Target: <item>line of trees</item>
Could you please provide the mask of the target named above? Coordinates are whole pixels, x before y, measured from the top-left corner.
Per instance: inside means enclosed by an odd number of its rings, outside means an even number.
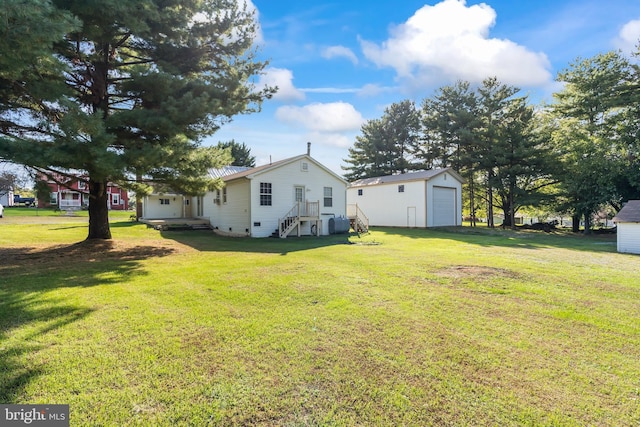
[[[415,170],[450,167],[458,171],[466,180],[464,199],[466,212],[474,225],[480,209],[486,215],[489,227],[493,227],[494,209],[501,211],[505,226],[514,226],[516,213],[521,209],[533,207],[572,215],[574,231],[578,231],[580,222],[584,221],[586,233],[590,231],[593,214],[608,206],[617,212],[624,201],[640,197],[640,67],[630,59],[617,52],[610,52],[587,59],[578,59],[558,75],[557,80],[564,83],[563,89],[554,94],[555,101],[549,105],[533,106],[519,88],[501,83],[495,78],[488,78],[475,88],[466,80],[442,87],[418,106],[408,100],[390,105],[381,118],[365,122],[346,160],[345,177],[349,180],[400,173]]]

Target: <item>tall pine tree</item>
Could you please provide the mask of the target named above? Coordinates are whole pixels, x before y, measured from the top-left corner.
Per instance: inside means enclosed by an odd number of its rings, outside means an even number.
[[[411,167],[411,147],[414,147],[419,136],[420,126],[419,115],[413,102],[408,99],[399,103],[395,103],[386,108],[382,118],[370,120],[361,126],[361,135],[357,136],[353,147],[349,149],[349,157],[344,160],[348,165],[342,168],[347,171],[345,178],[350,180],[404,173]]]
[[[50,3],[37,1],[38,5],[53,5],[42,25],[65,29],[43,39],[49,50],[42,53],[42,45],[30,42],[24,70],[29,76],[23,88],[22,103],[5,106],[2,120],[11,123],[1,126],[0,157],[30,166],[48,175],[67,174],[76,170],[86,174],[89,193],[89,224],[88,239],[111,239],[107,213],[107,182],[114,182],[136,189],[144,182],[159,182],[189,194],[202,193],[213,184],[205,171],[226,159],[217,149],[200,147],[201,139],[213,133],[234,115],[257,110],[263,99],[273,93],[272,89],[254,90],[250,79],[262,71],[266,64],[257,60],[252,45],[256,30],[253,14],[233,0],[104,0],[99,3],[68,0],[54,0]],[[10,74],[3,85],[14,85],[21,81]],[[5,44],[1,44],[0,58],[10,52]],[[49,70],[43,81],[38,75],[42,68]],[[41,88],[46,82],[51,89],[45,94]],[[30,29],[15,30],[28,34]]]

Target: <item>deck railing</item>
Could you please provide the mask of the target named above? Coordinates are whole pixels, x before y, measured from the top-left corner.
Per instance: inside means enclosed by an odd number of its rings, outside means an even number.
[[[357,232],[367,232],[369,228],[369,221],[368,217],[364,214],[357,204],[348,204],[347,207],[347,216],[350,220],[353,229]]]
[[[305,201],[307,202],[296,202],[295,204],[285,216],[278,221],[279,225],[278,229],[279,237],[283,238],[287,236],[296,226],[300,226],[300,218],[319,218],[319,201],[313,202]]]

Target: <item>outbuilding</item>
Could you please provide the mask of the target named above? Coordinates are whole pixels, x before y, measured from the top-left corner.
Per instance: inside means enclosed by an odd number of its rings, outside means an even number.
[[[613,219],[617,226],[617,252],[626,253],[640,254],[640,200],[629,200]]]
[[[363,179],[350,183],[347,192],[347,204],[356,205],[368,218],[370,226],[415,227],[461,226],[462,218],[462,186],[464,179],[451,168],[445,168]]]

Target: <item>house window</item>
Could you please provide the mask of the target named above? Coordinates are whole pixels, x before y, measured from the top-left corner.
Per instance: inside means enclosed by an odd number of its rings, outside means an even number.
[[[57,205],[58,203],[58,193],[56,192],[52,192],[50,195],[50,204],[53,205]]]
[[[161,198],[160,200],[160,204],[163,205],[168,205],[170,204],[170,200],[168,198],[164,199],[166,198]]]
[[[222,190],[222,201],[225,205],[227,202],[227,187],[224,187]]]
[[[404,185],[398,185],[398,191],[399,193],[403,193],[405,189]]]
[[[332,187],[324,187],[324,207],[332,207]]]
[[[120,201],[119,194],[114,193],[113,195],[112,193],[112,205],[119,205],[120,203]]]
[[[358,196],[362,196],[363,194],[363,189],[358,189]]]
[[[301,165],[301,171],[306,172],[308,171],[309,167],[308,168],[308,163],[306,162],[302,162]]]
[[[261,182],[260,185],[260,206],[272,206],[272,184],[270,183]]]
[[[214,204],[220,204],[221,197],[221,193],[219,189],[216,190],[216,195],[214,199]]]
[[[86,182],[84,181],[78,181],[78,189],[81,190],[85,190],[86,188]]]

